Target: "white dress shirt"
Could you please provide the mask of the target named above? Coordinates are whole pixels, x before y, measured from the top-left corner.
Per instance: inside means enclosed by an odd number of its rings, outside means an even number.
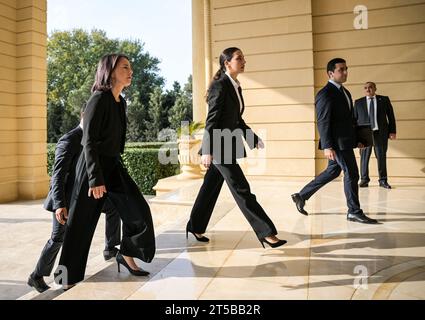
[[[239,101],[240,107],[240,111],[242,111],[243,104],[242,103],[241,97],[240,97],[238,89],[240,86],[240,85],[239,81],[233,79],[227,71],[225,73],[229,78],[234,88]]]

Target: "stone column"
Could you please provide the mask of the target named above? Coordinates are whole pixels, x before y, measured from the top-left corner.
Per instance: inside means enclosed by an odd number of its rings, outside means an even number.
[[[192,0],[192,52],[193,96],[193,120],[196,122],[200,121],[205,122],[207,106],[205,102],[206,82],[206,72],[210,63],[207,59],[206,54],[206,35],[209,31],[206,30],[205,18],[208,11],[209,13],[209,0]]]
[[[16,107],[16,3],[8,0],[0,0],[0,99],[0,203],[15,200],[18,194],[17,183],[18,170],[17,165],[17,134]]]
[[[46,168],[47,160],[47,123],[46,119],[47,113],[47,63],[46,59],[47,33],[46,23],[47,17],[47,0],[18,0],[16,10],[16,107],[17,129],[18,189],[18,198],[23,199],[36,199],[44,197],[48,190],[49,179]]]

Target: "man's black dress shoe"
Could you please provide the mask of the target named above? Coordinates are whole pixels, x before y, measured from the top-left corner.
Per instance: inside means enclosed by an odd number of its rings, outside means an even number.
[[[366,181],[361,181],[359,185],[360,188],[363,188],[368,187],[368,182]]]
[[[379,186],[384,188],[387,189],[391,189],[391,187],[388,183],[387,181],[382,181],[384,182],[380,182],[379,185]]]
[[[49,289],[50,288],[45,282],[43,278],[44,277],[36,277],[32,274],[31,274],[28,279],[27,284],[32,287],[36,289],[39,293],[41,293]]]
[[[103,255],[106,262],[107,261],[113,258],[118,254],[119,250],[117,248],[113,247],[112,248],[108,248],[103,251]]]
[[[305,200],[303,200],[299,193],[296,193],[291,195],[293,201],[296,205],[296,207],[299,212],[304,215],[308,215],[308,211],[307,213],[304,209],[305,204]]]
[[[363,213],[359,213],[355,214],[351,213],[348,213],[347,216],[347,220],[350,221],[362,223],[369,224],[376,224],[379,222],[376,220],[368,217]]]

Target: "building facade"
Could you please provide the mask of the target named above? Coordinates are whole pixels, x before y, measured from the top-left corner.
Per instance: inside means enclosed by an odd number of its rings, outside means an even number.
[[[232,46],[240,47],[244,52],[247,62],[245,73],[240,76],[246,105],[245,120],[256,130],[265,130],[267,152],[252,151],[245,165],[248,175],[290,179],[311,178],[323,170],[327,163],[321,151],[317,150],[318,136],[315,124],[314,105],[314,95],[327,82],[326,63],[334,57],[346,58],[349,69],[348,81],[345,85],[356,99],[363,96],[363,84],[367,81],[376,81],[378,89],[377,94],[388,95],[392,101],[397,120],[397,140],[390,142],[387,163],[391,181],[398,179],[420,181],[425,181],[425,130],[421,129],[425,124],[425,1],[416,0],[366,0],[361,2],[354,0],[337,1],[325,0],[192,0],[193,20],[193,58],[194,114],[195,120],[204,121],[206,113],[204,95],[209,82],[218,67],[218,56],[223,49]],[[377,176],[376,162],[373,158],[370,163],[371,176]]]
[[[4,202],[19,199],[37,199],[45,196],[48,190],[49,179],[46,170],[47,156],[46,142],[47,138],[46,109],[47,72],[46,65],[46,0],[0,0],[0,202]]]
[[[223,48],[236,45],[243,50],[247,61],[246,71],[240,78],[244,91],[246,110],[244,117],[249,124],[264,137],[267,147],[265,151],[251,151],[243,166],[248,175],[267,178],[304,179],[312,178],[326,166],[326,161],[317,149],[318,134],[315,123],[314,95],[327,81],[325,67],[328,60],[336,56],[346,58],[349,68],[349,78],[346,85],[355,99],[363,96],[363,85],[365,81],[377,82],[378,94],[388,95],[393,103],[397,121],[397,140],[390,142],[387,163],[391,181],[399,179],[425,182],[425,74],[425,0],[365,0],[360,3],[355,0],[336,1],[324,0],[192,0],[193,38],[193,68],[194,120],[204,122],[206,115],[205,91],[214,73],[218,68],[218,57]],[[48,189],[48,177],[46,171],[46,142],[47,138],[46,105],[47,72],[46,67],[46,20],[47,0],[0,0],[0,202],[44,197]],[[369,162],[372,177],[377,175],[376,161]]]

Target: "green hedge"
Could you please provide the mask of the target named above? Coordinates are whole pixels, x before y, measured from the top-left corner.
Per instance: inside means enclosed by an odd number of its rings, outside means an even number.
[[[55,144],[53,143],[48,143],[47,146],[47,171],[49,176],[51,177],[52,175],[53,167],[54,163],[55,151]]]
[[[123,161],[130,175],[134,180],[144,194],[154,194],[152,187],[156,184],[159,179],[171,176],[179,173],[179,164],[171,164],[163,165],[159,163],[158,156],[158,149],[147,149],[127,148],[123,155]]]
[[[158,149],[162,147],[164,145],[171,146],[171,148],[176,148],[178,147],[177,142],[128,142],[130,143],[126,143],[126,148],[145,148]]]
[[[134,180],[143,194],[155,194],[153,188],[159,179],[171,176],[179,173],[180,164],[171,164],[163,165],[159,163],[158,156],[158,149],[165,143],[161,142],[156,143],[145,143],[128,143],[122,156],[125,165],[130,175]],[[48,173],[51,177],[54,161],[54,152],[55,144],[48,144],[48,153],[47,157],[48,161]]]

